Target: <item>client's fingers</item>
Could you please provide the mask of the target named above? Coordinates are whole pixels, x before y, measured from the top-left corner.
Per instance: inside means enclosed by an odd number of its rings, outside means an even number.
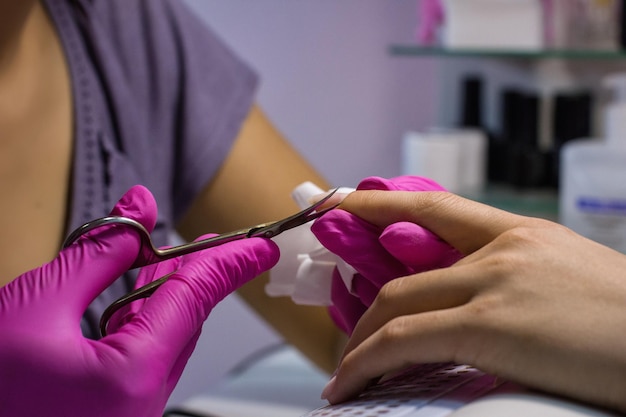
[[[331,252],[337,255],[359,272],[364,277],[378,288],[382,287],[389,280],[397,277],[406,275],[412,272],[391,255],[383,248],[378,240],[380,229],[352,214],[342,210],[333,210],[312,223],[311,230],[320,242]]]
[[[464,266],[455,266],[445,269],[435,270],[393,280],[383,287],[371,307],[366,311],[354,330],[350,339],[345,348],[344,354],[348,354],[366,339],[390,322],[399,317],[452,308],[462,305],[471,300],[474,295],[484,287],[482,276],[479,269],[471,264]]]
[[[464,327],[456,308],[398,317],[385,324],[344,357],[335,375],[322,395],[332,404],[344,401],[356,396],[374,379],[393,371],[402,369],[412,364],[454,361],[457,348],[457,341],[463,337]]]
[[[443,191],[427,192],[381,191],[355,191],[346,197],[339,207],[371,223],[383,228],[393,223],[407,221],[415,223],[431,231],[464,254],[471,253],[487,244],[504,232],[524,222],[526,218],[476,202]]]

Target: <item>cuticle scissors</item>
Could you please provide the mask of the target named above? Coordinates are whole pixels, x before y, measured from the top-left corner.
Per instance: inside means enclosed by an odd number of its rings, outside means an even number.
[[[156,248],[152,242],[150,234],[141,223],[129,218],[121,216],[109,216],[93,220],[82,225],[69,234],[63,244],[63,249],[75,242],[83,234],[100,227],[113,224],[121,224],[131,226],[139,231],[142,242],[138,256],[130,269],[145,266],[238,240],[255,237],[272,238],[286,231],[305,224],[321,216],[327,212],[337,207],[340,203],[336,203],[320,210],[316,210],[329,200],[338,189],[334,189],[323,198],[301,211],[295,214],[278,221],[261,224],[227,233],[167,248]],[[168,274],[128,293],[110,304],[102,314],[100,322],[100,331],[102,337],[106,336],[108,322],[115,312],[124,306],[134,301],[149,297],[172,275]]]

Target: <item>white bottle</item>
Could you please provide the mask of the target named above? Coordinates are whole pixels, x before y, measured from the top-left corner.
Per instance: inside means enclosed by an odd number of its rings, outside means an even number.
[[[613,99],[605,111],[604,139],[584,139],[567,142],[561,149],[561,160],[559,218],[561,223],[582,235],[626,254],[626,73],[609,76],[605,81],[605,86],[613,91]]]

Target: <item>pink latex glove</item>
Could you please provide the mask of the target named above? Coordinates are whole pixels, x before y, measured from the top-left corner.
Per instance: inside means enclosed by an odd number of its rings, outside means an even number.
[[[436,32],[443,22],[445,13],[441,0],[419,0],[418,9],[419,19],[419,23],[416,36],[419,44],[426,46],[431,46],[435,44],[436,38]]]
[[[217,302],[247,281],[272,267],[278,260],[278,248],[270,240],[255,238],[229,243],[156,266],[143,272],[143,279],[152,280],[172,271],[170,278],[121,325],[104,338],[96,341],[83,338],[80,327],[81,316],[92,300],[132,265],[139,251],[140,237],[131,227],[117,225],[97,229],[62,251],[53,261],[18,277],[0,290],[0,416],[59,417],[160,417],[171,393],[195,344],[203,322]],[[152,231],[156,217],[156,205],[150,192],[141,186],[135,186],[121,199],[111,214],[132,217]],[[156,272],[159,276],[147,276]]]
[[[361,316],[372,303],[382,286],[392,279],[450,265],[461,259],[461,254],[430,231],[416,224],[407,222],[395,223],[382,230],[344,210],[333,210],[315,221],[311,229],[322,245],[352,266],[358,272],[352,279],[352,289],[347,288],[337,269],[334,270],[331,291],[331,298],[333,305],[329,307],[329,312],[338,327],[350,335]],[[365,178],[358,186],[356,190],[436,191],[446,191],[443,187],[428,178],[413,176],[403,176],[391,179],[385,179],[378,177]]]

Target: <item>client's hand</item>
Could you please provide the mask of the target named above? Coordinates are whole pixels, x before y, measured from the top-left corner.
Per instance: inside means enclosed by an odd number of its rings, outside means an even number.
[[[412,364],[450,361],[472,365],[485,371],[532,387],[626,411],[626,256],[581,236],[562,226],[545,220],[515,215],[447,193],[425,193],[368,191],[351,193],[342,204],[342,208],[381,228],[400,221],[409,221],[427,228],[454,246],[466,256],[451,267],[417,274],[395,280],[384,286],[371,306],[358,323],[346,348],[335,378],[331,380],[323,395],[333,404],[356,395],[371,379]]]
[[[169,279],[131,315],[127,314],[109,335],[97,341],[84,338],[80,328],[81,316],[92,300],[133,264],[140,248],[140,238],[135,230],[127,226],[115,225],[94,230],[64,250],[51,262],[18,277],[0,290],[0,416],[159,417],[193,349],[203,322],[217,302],[241,285],[274,265],[278,258],[278,250],[272,241],[262,239],[246,239],[173,260],[143,272],[143,280],[151,280],[171,272]],[[111,214],[133,218],[152,231],[156,217],[156,205],[152,196],[145,188],[136,185],[121,199]],[[148,276],[151,271],[159,276]]]
[[[339,327],[349,335],[366,309],[370,306],[381,287],[394,278],[428,270],[448,266],[460,259],[460,253],[427,229],[413,223],[404,222],[392,224],[385,228],[379,227],[365,221],[344,210],[333,210],[316,220],[311,229],[322,245],[340,257],[357,271],[356,275],[343,279],[338,269],[334,269],[331,293],[332,304],[329,308],[329,312]],[[377,177],[366,178],[358,185],[357,190],[418,191],[446,191],[439,184],[427,178],[412,176],[402,176],[391,179],[385,179]]]

